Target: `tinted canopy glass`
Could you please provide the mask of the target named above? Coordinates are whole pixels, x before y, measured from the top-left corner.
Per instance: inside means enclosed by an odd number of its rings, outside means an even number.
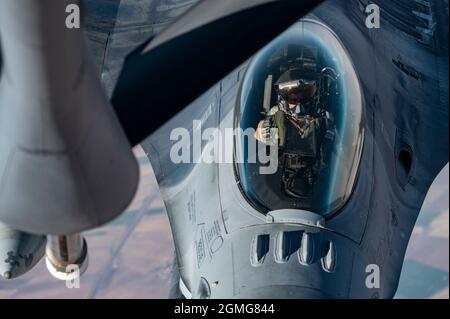
[[[235,166],[241,189],[249,201],[262,212],[285,208],[304,209],[324,215],[337,211],[346,201],[350,195],[354,186],[362,150],[363,140],[363,121],[361,93],[358,80],[350,58],[338,39],[328,28],[321,24],[310,20],[305,20],[298,23],[273,41],[255,56],[250,63],[243,80],[235,112],[235,126],[243,130],[253,130],[255,134],[243,134],[235,140]],[[272,174],[260,174],[261,163],[258,157],[255,162],[249,160],[254,152],[251,148],[252,142],[261,147],[277,146],[277,170]]]

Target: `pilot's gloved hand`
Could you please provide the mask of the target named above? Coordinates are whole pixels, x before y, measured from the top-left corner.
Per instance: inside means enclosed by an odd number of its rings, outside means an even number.
[[[255,134],[255,139],[262,143],[265,143],[265,138],[264,125],[264,121],[260,121],[258,124]]]
[[[276,145],[278,141],[278,129],[271,126],[270,119],[266,119],[259,122],[255,133],[255,139],[262,143],[266,144],[267,145]]]

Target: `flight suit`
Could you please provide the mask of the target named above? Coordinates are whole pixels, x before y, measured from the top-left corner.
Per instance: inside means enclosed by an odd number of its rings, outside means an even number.
[[[295,116],[301,112],[301,107],[300,103],[296,108],[291,110],[285,109],[281,106],[275,106],[271,108],[267,114],[267,116],[272,117],[272,125],[278,129],[279,147],[284,148],[286,144],[286,119],[285,115],[288,113]]]

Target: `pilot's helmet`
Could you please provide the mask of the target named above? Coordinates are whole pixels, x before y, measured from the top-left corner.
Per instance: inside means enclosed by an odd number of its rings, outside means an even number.
[[[306,103],[316,94],[317,90],[316,80],[316,76],[313,71],[296,68],[288,70],[281,75],[275,85],[278,93],[281,99],[285,101],[289,104],[293,104]]]

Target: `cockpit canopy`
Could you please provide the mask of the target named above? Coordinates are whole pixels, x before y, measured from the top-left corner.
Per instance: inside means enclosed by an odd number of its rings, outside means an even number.
[[[235,144],[235,167],[241,189],[251,204],[263,213],[279,209],[302,209],[311,211],[325,216],[335,212],[347,201],[354,187],[363,146],[364,129],[361,91],[354,68],[349,56],[335,35],[326,26],[311,20],[303,20],[274,40],[251,60],[243,80],[235,112],[235,128],[248,133],[239,135]],[[261,174],[260,166],[266,165],[255,155],[259,151],[251,149],[253,144],[269,153],[275,148],[277,169],[269,174]]]

